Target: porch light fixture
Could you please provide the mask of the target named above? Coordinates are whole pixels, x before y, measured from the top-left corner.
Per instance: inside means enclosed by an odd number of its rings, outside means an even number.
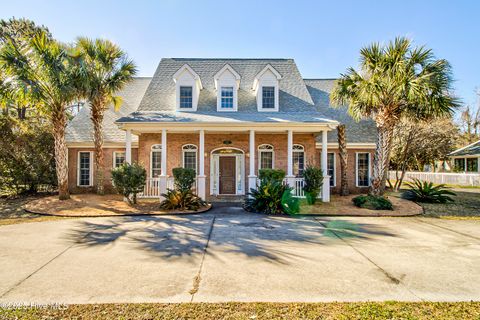
[[[232,144],[232,141],[228,140],[224,140],[223,143],[223,144],[228,145]]]

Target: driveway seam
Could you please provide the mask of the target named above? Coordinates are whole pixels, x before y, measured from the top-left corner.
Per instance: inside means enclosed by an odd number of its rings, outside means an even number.
[[[0,299],[4,297],[22,284],[27,280],[37,273],[52,262],[62,255],[67,251],[78,244],[79,243],[73,243],[48,261],[35,270],[26,277],[16,283],[10,288],[6,291],[0,295]],[[80,239],[84,239],[96,229],[94,229]]]
[[[401,285],[409,292],[414,296],[418,298],[419,300],[424,301],[424,299],[423,299],[413,292],[406,286],[397,278],[384,269],[367,256],[362,252],[346,240],[338,235],[334,230],[329,229],[337,238],[346,244],[350,247],[356,252],[372,264],[379,270],[392,282],[397,285]],[[316,218],[313,219],[316,221],[325,228],[328,229],[328,227],[322,222]]]
[[[419,219],[417,218],[416,220],[422,223],[436,227],[442,229],[455,233],[461,235],[465,237],[468,237],[476,240],[480,240],[480,238],[467,234],[442,226],[432,223],[427,222]]]
[[[209,244],[212,232],[213,232],[214,224],[216,219],[215,215],[212,219],[207,238],[207,241],[204,248],[198,272],[197,273],[193,280],[193,286],[191,290],[188,292],[192,295],[191,296],[190,302],[193,302],[194,297],[197,292],[198,292],[201,280],[201,273],[202,271],[205,258]]]

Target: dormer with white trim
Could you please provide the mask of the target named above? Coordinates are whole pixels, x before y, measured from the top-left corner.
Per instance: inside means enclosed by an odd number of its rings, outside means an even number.
[[[240,85],[240,81],[241,77],[230,65],[226,64],[225,66],[216,73],[214,77],[215,89],[217,93],[217,111],[222,112],[237,111],[238,107],[238,90]]]
[[[257,108],[259,112],[274,112],[279,111],[279,81],[283,78],[274,67],[269,64],[264,68],[257,74],[254,80],[252,89],[256,96],[257,104]]]
[[[176,111],[196,111],[197,109],[200,92],[203,88],[199,75],[187,64],[185,64],[174,74],[173,79],[176,85]]]

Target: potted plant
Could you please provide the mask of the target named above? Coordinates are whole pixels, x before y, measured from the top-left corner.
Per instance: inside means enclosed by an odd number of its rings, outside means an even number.
[[[314,205],[320,192],[323,184],[323,173],[321,169],[317,167],[311,166],[307,166],[303,172],[304,184],[303,188],[308,204],[310,205]]]

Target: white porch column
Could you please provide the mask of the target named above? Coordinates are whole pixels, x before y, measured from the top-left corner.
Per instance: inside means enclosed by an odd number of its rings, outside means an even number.
[[[160,182],[159,180],[159,185],[160,193],[165,193],[167,189],[167,178],[168,180],[167,173],[167,131],[166,129],[162,129],[161,142],[161,175],[159,176]]]
[[[323,173],[324,179],[323,177],[322,198],[322,202],[330,202],[330,178],[328,175],[328,156],[327,135],[327,131],[323,129],[322,134],[322,141],[321,162],[321,166]]]
[[[132,162],[131,145],[132,144],[131,129],[127,129],[126,132],[125,144],[126,142],[125,150],[126,148],[125,155],[125,161],[129,164],[133,163]]]
[[[248,187],[248,192],[250,192],[250,189],[256,189],[257,185],[257,177],[255,174],[255,132],[254,130],[250,130],[249,135],[249,151],[250,155],[249,162],[249,166]]]
[[[197,179],[197,193],[199,197],[205,200],[206,198],[206,177],[204,171],[205,164],[204,145],[204,130],[200,130],[199,133],[199,156],[198,154],[199,163]]]
[[[287,184],[291,187],[295,187],[295,177],[293,174],[293,132],[292,130],[288,130],[287,135],[287,173],[286,178]]]

